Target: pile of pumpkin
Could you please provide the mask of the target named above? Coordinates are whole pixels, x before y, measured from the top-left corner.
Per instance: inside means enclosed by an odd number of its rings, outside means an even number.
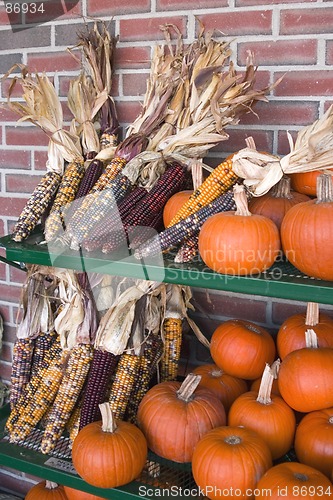
[[[123,485],[139,477],[146,464],[148,448],[161,457],[180,463],[191,462],[194,479],[200,491],[212,499],[228,496],[240,496],[250,498],[263,498],[269,489],[271,498],[317,497],[329,498],[333,492],[333,361],[333,319],[319,311],[318,303],[308,303],[306,313],[293,315],[284,321],[275,338],[264,328],[250,321],[236,319],[227,321],[218,326],[211,338],[210,351],[214,364],[199,366],[181,382],[174,381],[155,384],[144,397],[138,410],[138,425],[114,420],[107,403],[100,406],[104,421],[89,424],[80,431],[73,444],[72,459],[77,472],[88,484],[103,488],[111,488]],[[67,490],[67,498],[74,500],[77,496]],[[38,497],[28,496],[30,500]]]

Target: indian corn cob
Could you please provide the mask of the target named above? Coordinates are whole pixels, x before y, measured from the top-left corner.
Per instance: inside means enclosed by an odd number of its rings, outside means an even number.
[[[99,404],[105,401],[108,385],[111,377],[116,369],[119,357],[107,351],[103,351],[99,349],[95,349],[89,372],[81,409],[80,424],[80,429],[88,424],[97,420],[100,418]]]
[[[12,239],[17,242],[20,242],[26,239],[31,233],[36,226],[43,215],[51,204],[61,181],[62,176],[57,171],[50,171],[45,173],[31,195],[19,217],[14,227],[13,232]]]
[[[78,344],[71,349],[65,371],[52,406],[46,425],[41,444],[41,452],[47,454],[53,449],[64,430],[82,390],[84,384],[88,373],[94,347],[90,344]]]
[[[125,414],[133,386],[137,377],[140,363],[140,356],[131,354],[124,352],[120,358],[117,367],[109,398],[109,403],[112,411],[116,419],[124,419]]]
[[[31,371],[31,377],[37,374],[47,354],[51,348],[57,337],[55,330],[51,330],[50,332],[42,332],[38,335],[34,341],[34,346],[32,362]]]
[[[196,189],[187,201],[176,214],[169,224],[168,227],[175,225],[175,224],[196,212],[229,190],[238,180],[238,176],[232,171],[232,156],[229,157],[215,168],[203,183]]]
[[[51,241],[58,235],[59,231],[64,230],[66,225],[65,217],[66,215],[66,210],[74,200],[76,194],[85,172],[85,168],[83,162],[79,161],[76,161],[69,164],[66,169],[63,176],[49,215],[46,220],[45,225],[45,237],[46,241]]]
[[[24,392],[24,390],[30,379],[34,345],[34,340],[30,338],[20,338],[15,341],[13,349],[13,354],[11,378],[10,405],[11,409],[15,408],[15,406],[20,397]]]
[[[174,225],[166,229],[136,249],[134,255],[137,259],[157,254],[182,243],[186,238],[190,238],[194,235],[198,233],[201,227],[208,217],[218,212],[234,210],[235,206],[232,189],[217,198],[215,200],[188,217]]]
[[[198,242],[198,234],[192,236],[192,238],[189,238],[185,239],[178,251],[176,256],[175,257],[174,261],[177,263],[185,263],[193,261],[193,259],[199,255]]]
[[[77,405],[74,409],[66,425],[66,429],[69,433],[70,445],[72,445],[79,431],[81,412],[81,406]]]
[[[163,219],[163,212],[161,212],[155,216],[149,223],[149,226],[142,226],[134,227],[132,231],[130,232],[129,237],[129,245],[130,249],[134,249],[138,247],[146,241],[156,235],[156,233],[160,233],[164,228]],[[102,251],[106,254],[106,249],[103,245]]]
[[[178,374],[178,370],[182,341],[182,320],[178,318],[165,318],[163,324],[164,346],[164,350],[159,364],[160,370],[160,382],[176,380]]]

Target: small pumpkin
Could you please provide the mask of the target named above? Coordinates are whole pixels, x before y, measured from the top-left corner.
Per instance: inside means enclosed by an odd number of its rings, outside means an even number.
[[[319,471],[313,468],[303,464],[295,462],[284,462],[270,468],[259,480],[256,486],[256,499],[267,499],[268,497],[272,500],[281,500],[282,497],[288,500],[293,500],[299,497],[308,500],[315,498],[331,498],[332,492],[332,483]]]
[[[297,458],[301,462],[317,469],[330,478],[333,461],[333,407],[327,409],[311,412],[304,416],[298,425],[296,433],[294,446]]]
[[[317,348],[317,338],[314,330],[310,329],[306,331],[306,347],[291,352],[282,360],[279,372],[279,389],[284,400],[296,411],[305,413],[332,407],[333,405],[333,348]]]
[[[40,500],[38,499],[47,500],[68,500],[63,486],[51,481],[45,480],[36,484],[30,489],[25,497],[25,500]]]
[[[277,334],[276,340],[278,353],[280,358],[284,359],[291,351],[305,347],[305,333],[307,329],[312,328],[316,333],[318,341],[318,345],[321,347],[333,347],[333,320],[329,316],[322,313],[319,314],[319,303],[308,302],[307,306],[306,313],[295,314],[286,319],[281,326]]]
[[[194,448],[203,435],[213,428],[226,424],[226,414],[222,402],[209,390],[203,387],[198,387],[201,377],[194,374],[189,374],[182,383],[175,381],[163,382],[152,387],[143,398],[139,406],[137,417],[138,424],[146,437],[149,448],[159,456],[177,462],[182,463],[191,461]]]
[[[267,269],[274,263],[280,252],[280,238],[278,229],[273,221],[261,215],[252,214],[248,209],[248,202],[244,187],[240,185],[234,185],[234,197],[236,205],[236,211],[221,212],[208,218],[203,225],[199,234],[199,253],[207,266],[216,272],[231,275],[252,275],[257,274]]]
[[[281,227],[281,237],[283,250],[288,260],[298,269],[307,275],[324,280],[333,281],[333,183],[331,175],[323,174],[318,177],[317,198],[308,202],[300,203],[291,208],[284,217]]]
[[[192,461],[192,471],[195,482],[205,493],[209,499],[219,499],[223,496],[233,496],[232,492],[238,491],[237,496],[252,499],[254,495],[249,495],[249,491],[254,492],[256,484],[260,478],[272,465],[271,453],[265,441],[255,432],[247,428],[227,426],[222,426],[212,430],[204,435],[195,448]],[[221,491],[226,493],[221,496]]]
[[[68,500],[103,500],[103,498],[92,494],[75,489],[71,488],[67,486],[63,486],[66,493],[67,497]]]
[[[243,393],[247,391],[247,385],[246,381],[228,374],[222,370],[215,364],[206,364],[196,367],[192,372],[201,376],[199,387],[205,387],[213,392],[221,401],[226,411],[228,412],[234,400]]]
[[[280,229],[283,218],[289,209],[296,204],[310,200],[310,198],[304,194],[291,190],[291,184],[290,177],[284,175],[279,182],[266,194],[258,197],[253,197],[249,202],[249,209],[251,213],[265,216],[272,220],[276,225]]]
[[[267,330],[252,322],[246,320],[234,319],[225,322],[218,326],[213,333],[211,340],[210,351],[212,357],[216,365],[230,375],[243,379],[249,380],[253,380],[261,376],[266,364],[271,364],[275,358],[276,350],[274,340]]]
[[[317,180],[319,176],[324,172],[320,170],[316,170],[309,172],[301,172],[295,173],[290,175],[291,181],[291,185],[294,190],[298,192],[306,195],[315,197],[316,195]]]
[[[262,378],[258,394],[254,391],[247,392],[238,397],[231,406],[228,417],[228,424],[232,426],[243,426],[257,432],[265,441],[268,445],[272,454],[273,460],[280,458],[290,450],[293,444],[296,427],[296,418],[294,412],[280,396],[271,393],[272,384],[277,375],[278,367],[279,363],[275,362],[272,366],[266,365]]]
[[[186,190],[173,194],[175,195],[171,196],[165,205],[163,211],[163,222],[165,227],[167,227],[176,214],[188,200],[193,193],[193,190]]]
[[[106,488],[112,488],[124,485],[137,478],[144,468],[147,457],[147,442],[141,430],[131,423],[114,419],[108,402],[99,405],[102,416],[102,422],[92,422],[81,429],[73,442],[72,453],[72,461],[77,472],[87,483],[97,487]]]

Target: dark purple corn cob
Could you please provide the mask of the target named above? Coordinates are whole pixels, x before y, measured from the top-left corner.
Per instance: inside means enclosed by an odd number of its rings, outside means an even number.
[[[99,178],[103,171],[103,162],[97,159],[93,159],[87,168],[78,190],[74,199],[78,199],[88,194]]]
[[[10,405],[12,410],[24,391],[30,379],[33,354],[34,342],[31,338],[23,338],[15,340],[13,351],[13,356],[11,378]]]
[[[233,190],[229,190],[228,192],[222,195],[195,213],[184,219],[178,223],[166,229],[154,237],[149,241],[137,248],[134,254],[136,258],[140,259],[151,255],[155,255],[162,251],[165,251],[182,243],[186,238],[190,238],[198,232],[203,224],[210,216],[223,211],[228,211],[235,210],[236,207],[234,201]]]
[[[98,405],[104,402],[106,397],[109,381],[116,368],[119,358],[119,357],[109,352],[96,349],[94,353],[88,376],[81,410],[80,421],[80,428],[81,430],[84,426],[101,418],[99,407]]]

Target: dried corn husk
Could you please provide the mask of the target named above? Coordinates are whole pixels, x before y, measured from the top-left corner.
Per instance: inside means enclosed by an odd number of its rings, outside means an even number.
[[[294,144],[290,134],[288,132],[288,137],[290,148],[290,153],[283,157],[278,157],[273,155],[260,153],[252,148],[244,148],[234,155],[233,160],[233,169],[238,176],[244,179],[244,183],[249,189],[254,196],[260,196],[268,192],[281,178],[285,174],[290,174],[300,172],[306,172],[325,169],[332,167],[333,163],[333,106],[331,106],[322,117],[310,125],[300,130]]]

